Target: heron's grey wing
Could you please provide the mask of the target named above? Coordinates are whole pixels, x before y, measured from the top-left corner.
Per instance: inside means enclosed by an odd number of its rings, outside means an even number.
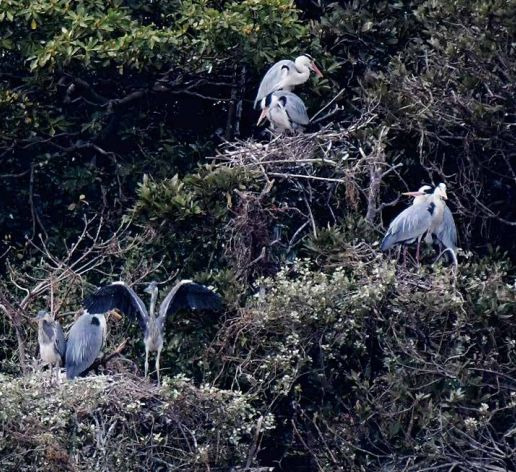
[[[442,244],[446,248],[452,248],[455,252],[457,245],[457,231],[453,216],[449,208],[446,206],[444,206],[443,220],[441,224],[437,229],[435,233],[436,237]]]
[[[105,313],[115,308],[119,310],[127,316],[132,318],[136,317],[142,330],[145,331],[148,320],[148,312],[141,298],[136,294],[134,290],[123,282],[115,282],[115,283],[102,287],[85,299],[84,306],[88,312],[93,314],[98,313]]]
[[[206,286],[187,280],[183,280],[174,286],[161,304],[159,312],[159,317],[164,319],[168,316],[172,315],[179,310],[186,308],[192,309],[211,310],[215,311],[220,310],[222,303],[222,298],[217,294]]]
[[[54,330],[53,323],[46,320],[44,320],[42,324],[43,331],[45,335],[48,339],[50,341],[54,339]]]
[[[103,334],[102,321],[103,315],[97,315],[85,313],[74,323],[70,330],[66,347],[65,361],[67,378],[72,379],[79,375],[91,366],[99,354],[101,350],[103,342]]]
[[[309,123],[309,119],[306,107],[303,101],[300,97],[295,94],[291,92],[278,92],[274,95],[285,96],[286,98],[286,103],[285,108],[290,119],[293,122],[300,125],[306,125]]]
[[[285,75],[295,68],[295,63],[290,60],[280,60],[268,69],[260,84],[254,103],[254,108],[256,108],[259,102],[270,93],[276,91],[275,87]]]
[[[381,251],[387,250],[396,244],[412,241],[425,233],[430,226],[433,209],[430,204],[426,203],[412,205],[407,208],[398,215],[391,223],[381,245]]]
[[[66,343],[63,331],[61,326],[59,322],[55,321],[54,325],[56,336],[55,340],[54,345],[57,350],[62,358],[64,359],[66,347]]]

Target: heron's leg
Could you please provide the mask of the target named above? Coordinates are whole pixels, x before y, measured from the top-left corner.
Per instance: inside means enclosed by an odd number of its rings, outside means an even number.
[[[157,351],[156,362],[157,381],[158,388],[160,385],[160,357],[161,349],[160,347]]]
[[[145,349],[146,354],[145,357],[145,361],[144,368],[145,373],[144,375],[146,379],[148,375],[148,368],[149,364],[148,361],[149,353],[149,349],[146,344]]]
[[[407,253],[407,247],[405,244],[403,247],[403,255],[402,266],[405,270],[406,265]]]
[[[416,258],[416,262],[419,267],[420,253],[420,247],[421,237],[419,237],[417,241]]]

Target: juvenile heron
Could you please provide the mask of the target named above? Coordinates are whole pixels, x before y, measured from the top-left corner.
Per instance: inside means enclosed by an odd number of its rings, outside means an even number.
[[[145,378],[148,374],[148,364],[149,352],[156,352],[156,367],[158,386],[160,382],[160,355],[163,345],[163,340],[167,316],[171,316],[181,309],[219,310],[222,304],[220,296],[207,287],[189,280],[182,280],[171,289],[161,304],[157,316],[155,311],[158,294],[158,286],[157,282],[151,282],[144,291],[152,296],[148,312],[144,303],[134,290],[121,281],[102,287],[85,301],[85,305],[88,311],[105,312],[116,308],[128,316],[136,317],[144,334],[145,354]]]
[[[255,109],[259,102],[269,94],[278,90],[283,90],[290,91],[297,85],[302,84],[308,80],[312,70],[319,78],[323,76],[321,72],[316,65],[314,60],[309,54],[303,54],[295,59],[295,61],[287,60],[280,60],[268,69],[260,84],[254,103]]]
[[[262,111],[257,123],[259,126],[261,121],[267,117],[271,124],[271,129],[280,131],[289,130],[291,131],[298,130],[302,131],[309,122],[309,118],[307,112],[306,107],[302,99],[292,92],[278,91],[269,94],[261,100],[261,105]]]
[[[66,374],[68,379],[73,379],[88,369],[94,362],[99,355],[105,343],[107,332],[106,314],[102,313],[90,313],[86,310],[74,323],[70,329],[67,340],[65,361],[66,367]],[[115,312],[107,314],[111,316],[118,320],[122,317]]]
[[[419,251],[421,238],[426,235],[425,241],[431,242],[432,233],[435,233],[442,223],[445,205],[444,200],[447,199],[445,184],[439,184],[430,196],[425,197],[425,193],[419,191],[411,194],[417,197],[422,197],[419,202],[412,205],[403,211],[392,221],[384,238],[381,244],[381,250],[385,251],[398,244],[410,244],[417,240],[416,260],[419,264]]]
[[[43,362],[49,365],[50,373],[50,378],[52,378],[53,370],[54,365],[58,370],[63,364],[65,354],[66,344],[62,328],[59,322],[54,320],[50,313],[44,310],[40,310],[37,314],[35,318],[38,324],[38,341],[40,353],[40,356]]]

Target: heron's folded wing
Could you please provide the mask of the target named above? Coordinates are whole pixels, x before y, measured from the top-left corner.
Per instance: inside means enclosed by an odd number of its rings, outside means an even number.
[[[286,97],[286,103],[285,107],[291,121],[297,124],[303,125],[307,125],[310,121],[308,116],[306,107],[302,99],[297,95],[291,92],[288,92],[276,92],[275,95],[281,96],[281,95]]]
[[[387,250],[395,244],[401,243],[415,239],[424,234],[428,229],[430,225],[432,215],[428,203],[412,205],[401,212],[390,224],[381,246],[381,250]]]
[[[79,375],[91,366],[101,351],[103,340],[102,324],[101,315],[93,315],[86,312],[77,320],[71,328],[68,337],[65,359],[67,378],[72,379]]]
[[[259,102],[270,93],[276,90],[276,86],[287,73],[295,67],[294,61],[288,60],[280,60],[268,69],[260,84],[254,103],[254,107],[256,108]]]
[[[457,231],[453,216],[449,208],[445,205],[443,216],[443,220],[441,224],[437,229],[435,233],[437,238],[446,248],[450,248],[456,251],[457,243]]]
[[[66,349],[66,343],[63,331],[61,326],[59,322],[55,321],[55,329],[56,333],[55,346],[62,358],[64,358]]]

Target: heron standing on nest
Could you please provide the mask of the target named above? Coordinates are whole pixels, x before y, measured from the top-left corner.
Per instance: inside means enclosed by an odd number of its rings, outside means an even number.
[[[56,375],[64,362],[66,343],[62,328],[59,322],[55,320],[47,310],[40,310],[36,315],[35,320],[38,324],[38,340],[40,355],[43,362],[49,365],[50,373],[50,378],[52,379],[54,365],[56,368]]]
[[[168,293],[161,304],[157,315],[155,314],[158,295],[158,282],[151,282],[144,291],[152,296],[148,311],[143,302],[133,289],[121,281],[102,287],[86,299],[85,304],[88,311],[101,312],[117,309],[128,316],[136,317],[144,334],[145,354],[145,378],[148,374],[148,360],[150,352],[156,352],[156,368],[158,385],[160,385],[160,356],[163,344],[166,319],[182,309],[205,310],[218,311],[221,307],[222,301],[220,296],[207,287],[189,280],[180,280]]]

